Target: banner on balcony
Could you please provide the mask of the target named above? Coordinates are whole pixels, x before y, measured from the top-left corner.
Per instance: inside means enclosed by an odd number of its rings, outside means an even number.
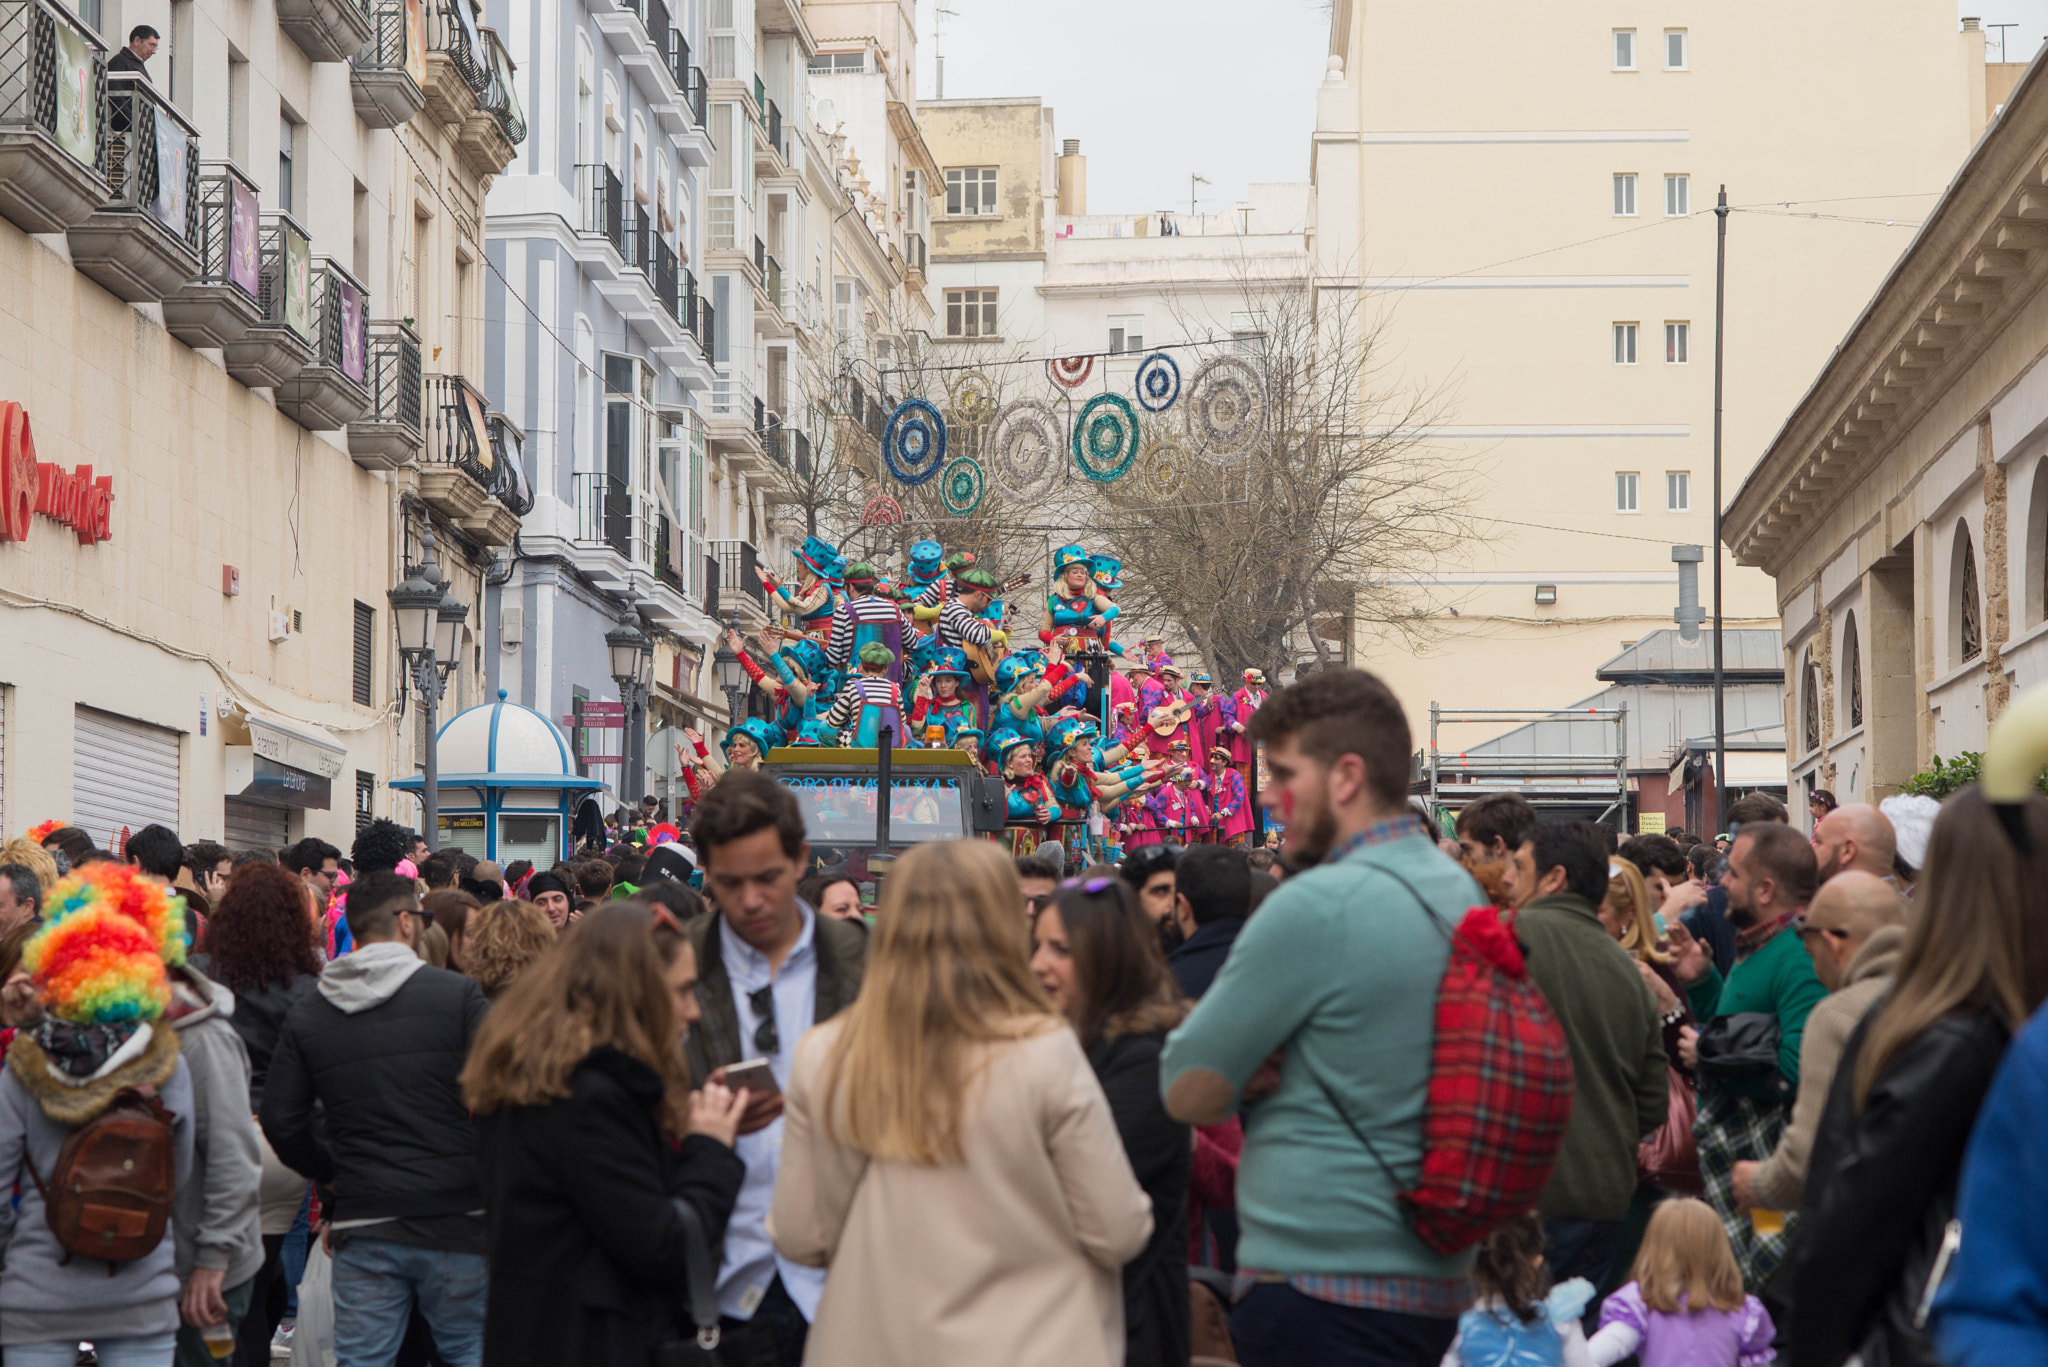
[[[471,390],[464,388],[462,392],[465,406],[465,412],[471,436],[476,448],[476,457],[480,465],[487,469],[494,468],[494,456],[489,437],[488,427],[479,397]]]
[[[446,5],[454,11],[473,59],[481,66],[485,59],[485,51],[470,0],[442,0]]]
[[[336,274],[331,281],[339,299],[341,330],[341,369],[346,377],[358,384],[364,383],[366,370],[366,327],[364,292]]]
[[[405,24],[404,43],[404,69],[417,85],[424,87],[426,80],[426,60],[427,42],[424,0],[405,0],[403,11]]]
[[[191,152],[191,142],[185,131],[167,110],[158,107],[155,111],[155,126],[157,187],[151,210],[178,238],[185,238],[188,230],[188,162]]]
[[[97,149],[97,78],[91,45],[84,35],[59,20],[55,22],[54,72],[57,101],[56,123],[53,131],[58,144],[68,153],[88,167],[95,166]]]
[[[230,206],[229,280],[255,298],[260,298],[260,234],[258,198],[254,189],[229,176],[228,183]]]
[[[285,297],[285,322],[306,341],[312,341],[310,254],[309,242],[304,236],[288,228],[281,228]]]

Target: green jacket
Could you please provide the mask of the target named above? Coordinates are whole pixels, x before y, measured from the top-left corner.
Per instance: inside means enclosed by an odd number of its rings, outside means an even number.
[[[1530,902],[1518,914],[1513,927],[1526,952],[1530,973],[1565,1030],[1575,1077],[1572,1107],[1557,1165],[1537,1205],[1545,1216],[1616,1221],[1626,1215],[1637,1181],[1637,1145],[1641,1138],[1656,1131],[1667,1118],[1667,1064],[1655,1000],[1627,952],[1607,934],[1591,905],[1574,893],[1559,893]]]
[[[1795,1090],[1799,1077],[1799,1060],[1807,1016],[1828,994],[1815,975],[1811,959],[1794,930],[1788,925],[1755,951],[1737,961],[1725,981],[1710,964],[1707,976],[1686,989],[1691,1010],[1702,1026],[1716,1016],[1755,1013],[1776,1015],[1780,1032],[1778,1051],[1779,1072]]]

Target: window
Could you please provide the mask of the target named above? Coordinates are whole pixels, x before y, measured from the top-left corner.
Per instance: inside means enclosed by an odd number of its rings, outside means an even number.
[[[1125,352],[1141,352],[1144,348],[1143,330],[1144,324],[1141,316],[1124,316],[1109,318],[1109,342],[1108,349],[1111,354],[1121,354]]]
[[[1845,710],[1848,728],[1861,727],[1863,720],[1863,694],[1861,677],[1860,642],[1854,611],[1846,615],[1842,648],[1842,664],[1840,672],[1846,694]]]
[[[297,126],[287,114],[280,114],[280,125],[278,191],[278,203],[282,212],[289,214],[295,213],[295,178],[294,174],[296,131]]]
[[[1613,216],[1633,217],[1637,215],[1636,196],[1637,176],[1633,173],[1616,173],[1613,177]]]
[[[364,707],[374,706],[373,683],[374,624],[375,614],[371,607],[357,601],[353,606],[353,702]]]
[[[1670,217],[1689,216],[1689,176],[1682,174],[1667,174],[1664,179],[1665,195],[1665,216]]]
[[[1959,520],[1956,529],[1952,564],[1951,615],[1954,624],[1951,628],[1952,665],[1959,665],[1980,656],[1983,650],[1982,607],[1973,547],[1968,522]]]
[[[372,772],[357,770],[355,774],[355,830],[358,835],[370,825],[374,817],[375,776]]]
[[[1804,656],[1802,671],[1802,727],[1804,750],[1811,751],[1818,749],[1821,743],[1821,721],[1819,671],[1809,648]]]
[[[945,171],[947,215],[996,215],[997,169],[993,167],[950,168]]]
[[[946,336],[956,338],[992,338],[997,336],[997,290],[992,288],[945,290],[946,308]]]
[[[1664,32],[1665,53],[1664,66],[1666,70],[1679,71],[1688,69],[1687,31],[1682,29],[1669,29]]]
[[[866,71],[867,54],[865,49],[856,52],[820,53],[809,58],[808,70],[815,74],[824,74],[852,72],[857,73]]]
[[[1688,471],[1669,471],[1666,475],[1667,497],[1667,511],[1676,512],[1690,512],[1690,500],[1689,496],[1690,476]]]
[[[1688,363],[1689,335],[1689,323],[1682,321],[1667,321],[1664,328],[1666,364],[1681,365]]]
[[[1616,500],[1616,511],[1622,513],[1639,513],[1639,474],[1635,472],[1617,472],[1615,478]]]
[[[1636,31],[1632,29],[1615,29],[1613,33],[1613,68],[1618,71],[1633,71],[1636,67],[1636,58],[1635,49]]]
[[[1633,322],[1615,322],[1613,326],[1613,337],[1614,363],[1618,365],[1633,365],[1637,363],[1637,335],[1638,325]]]

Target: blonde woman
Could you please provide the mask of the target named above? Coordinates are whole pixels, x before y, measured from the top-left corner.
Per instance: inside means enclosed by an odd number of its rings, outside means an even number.
[[[1672,957],[1662,946],[1659,928],[1652,912],[1648,883],[1640,869],[1628,859],[1616,857],[1609,860],[1609,887],[1597,914],[1604,929],[1631,955],[1655,999],[1665,1026],[1666,1057],[1676,1060],[1677,1031],[1690,1021],[1680,987],[1670,967]]]
[[[809,1032],[800,1044],[788,1089],[782,1159],[768,1229],[779,1251],[794,1262],[828,1268],[805,1366],[1044,1363],[1067,1367],[1109,1367],[1123,1361],[1125,1341],[1120,1268],[1145,1248],[1153,1227],[1149,1202],[1134,1177],[1107,1102],[1079,1041],[1033,977],[1012,862],[985,841],[921,845],[899,861],[885,884],[861,994],[847,1012]]]
[[[510,986],[520,973],[554,947],[556,934],[553,924],[535,904],[521,901],[500,900],[485,904],[468,916],[464,939],[463,972],[477,983],[488,999],[495,1000]]]

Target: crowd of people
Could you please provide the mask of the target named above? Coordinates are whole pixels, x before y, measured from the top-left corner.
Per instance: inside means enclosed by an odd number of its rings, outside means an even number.
[[[681,838],[535,869],[434,852],[393,822],[370,822],[347,853],[314,839],[275,853],[236,853],[150,826],[109,852],[72,827],[41,828],[0,848],[0,1182],[0,1352],[10,1361],[71,1367],[85,1345],[105,1367],[271,1360],[298,1294],[297,1353],[346,1366],[550,1364],[1339,1364],[1710,1367],[2048,1362],[2048,1238],[2026,1156],[2048,1113],[2048,918],[2048,797],[1996,803],[1973,787],[1943,803],[1925,847],[1904,851],[1881,810],[1839,806],[1802,834],[1771,799],[1743,798],[1713,844],[1544,819],[1513,794],[1468,803],[1444,839],[1408,797],[1409,732],[1398,700],[1369,673],[1330,670],[1274,693],[1253,717],[1285,854],[1216,842],[1139,844],[1112,866],[970,840],[917,845],[896,859],[871,910],[847,878],[814,869],[795,796],[743,767],[701,790]],[[1445,1121],[1490,1114],[1445,1085],[1445,1003],[1479,917],[1513,930],[1505,973],[1526,975],[1570,1057],[1571,1106],[1522,1202],[1449,1242],[1418,1218],[1417,1193],[1446,1153]]]

